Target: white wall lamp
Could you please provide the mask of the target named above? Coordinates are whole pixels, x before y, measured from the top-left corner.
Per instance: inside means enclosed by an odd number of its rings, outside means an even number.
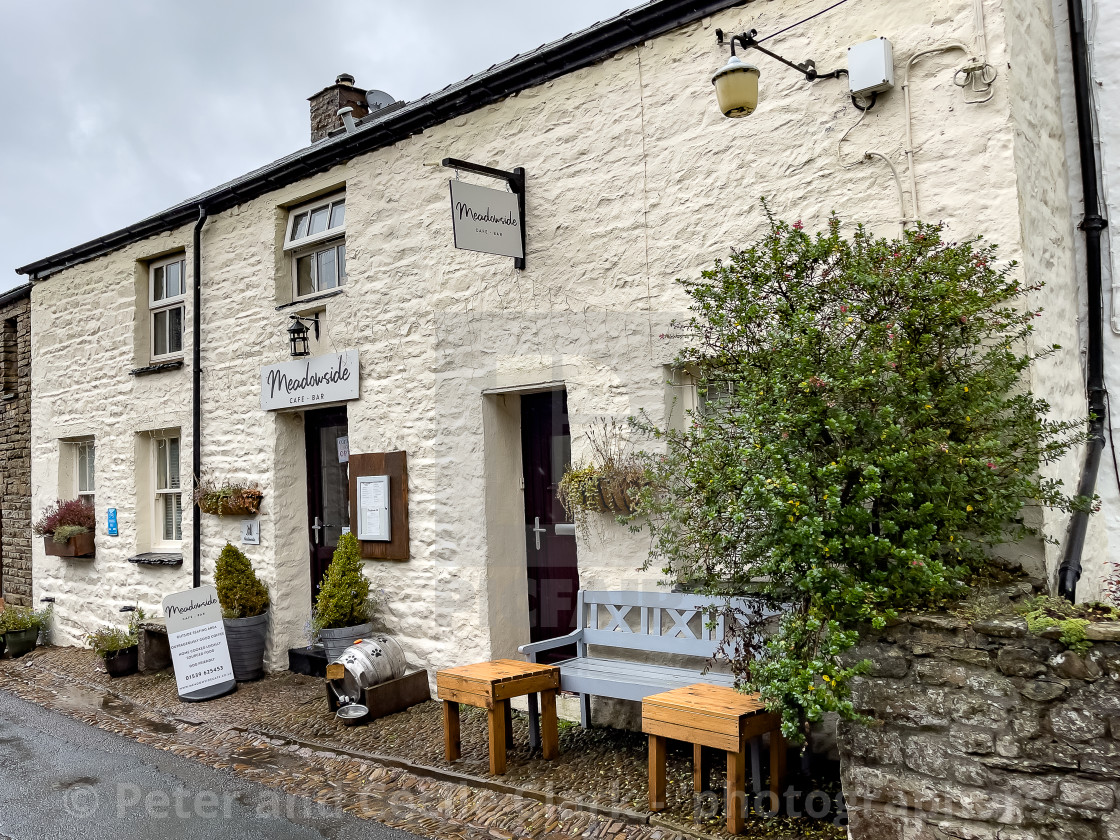
[[[731,55],[727,64],[713,75],[712,80],[721,112],[727,117],[734,118],[748,116],[756,109],[758,102],[758,83],[760,72],[757,68],[740,60],[735,53],[736,42],[745,50],[754,49],[805,75],[807,81],[838,77],[849,74],[845,68],[827,72],[818,72],[814,60],[807,60],[799,64],[792,62],[761,46],[756,39],[757,31],[753,29],[748,32],[730,36]],[[722,29],[716,29],[717,43],[721,46],[725,45],[725,34]],[[865,111],[870,105],[865,108],[856,104]]]

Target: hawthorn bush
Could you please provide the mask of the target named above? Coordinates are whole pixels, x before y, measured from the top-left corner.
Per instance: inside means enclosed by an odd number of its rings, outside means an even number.
[[[1057,349],[1025,350],[1037,311],[1025,308],[1024,296],[1038,289],[1020,286],[1014,263],[998,264],[995,247],[980,239],[947,243],[939,226],[919,225],[897,240],[876,239],[861,226],[846,240],[835,217],[815,236],[770,215],[768,231],[762,240],[702,273],[700,281],[683,281],[693,316],[673,326],[685,343],[676,363],[696,373],[701,394],[714,395],[681,431],[661,429],[641,418],[635,425],[662,443],[663,455],[646,455],[647,481],[642,506],[654,539],[650,562],[708,594],[754,595],[759,612],[740,616],[727,652],[744,682],[783,714],[783,733],[796,742],[828,710],[856,718],[849,696],[850,680],[867,668],[842,656],[857,640],[860,623],[881,627],[899,611],[958,597],[968,580],[990,563],[990,548],[1034,533],[1021,518],[1025,504],[1070,508],[1087,503],[1064,494],[1060,482],[1041,478],[1039,469],[1084,438],[1085,423],[1046,420],[1048,405],[1028,391],[1023,375],[1033,361]],[[777,626],[764,626],[764,612],[780,612]]]

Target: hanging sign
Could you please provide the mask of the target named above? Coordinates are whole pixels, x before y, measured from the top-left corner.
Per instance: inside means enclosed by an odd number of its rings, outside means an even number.
[[[339,353],[300,359],[261,367],[261,409],[266,410],[297,408],[316,404],[356,399],[359,395],[359,355],[357,350],[347,350]]]
[[[208,585],[169,595],[163,599],[162,606],[165,617],[172,660],[180,699],[187,701],[195,701],[211,699],[227,694],[236,688],[225,632],[223,619],[216,588]]]
[[[510,192],[480,186],[452,179],[450,185],[454,242],[456,248],[522,259],[524,254],[521,226],[521,214],[518,196]]]

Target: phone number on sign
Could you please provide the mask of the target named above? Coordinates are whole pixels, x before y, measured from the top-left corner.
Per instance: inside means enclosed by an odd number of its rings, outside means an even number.
[[[189,674],[185,677],[185,681],[190,681],[213,674],[222,672],[224,669],[220,667],[215,667]]]

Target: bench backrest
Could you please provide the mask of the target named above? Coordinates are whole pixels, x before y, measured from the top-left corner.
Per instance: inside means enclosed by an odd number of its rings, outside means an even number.
[[[715,655],[724,638],[726,618],[722,609],[728,605],[728,599],[694,594],[651,591],[609,591],[579,590],[577,597],[577,629],[583,629],[582,643],[577,646],[578,656],[586,656],[586,644],[709,658]],[[731,599],[732,604],[747,607],[747,601],[743,599]]]

